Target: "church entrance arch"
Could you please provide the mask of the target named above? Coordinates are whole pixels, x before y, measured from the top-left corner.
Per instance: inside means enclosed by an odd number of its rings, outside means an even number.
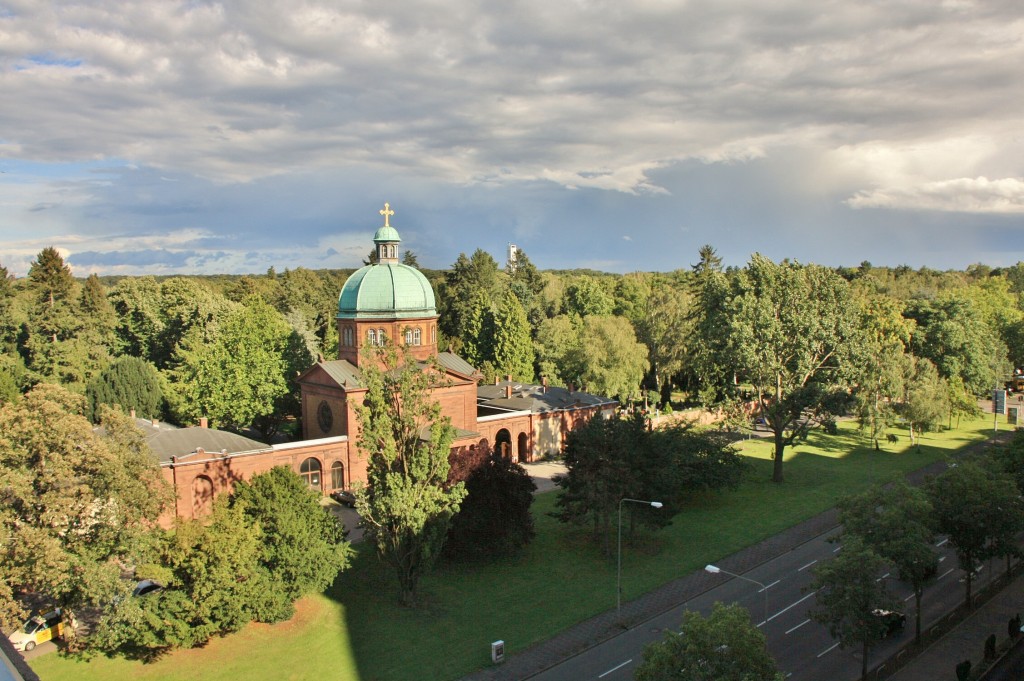
[[[518,437],[518,445],[517,449],[518,457],[518,461],[522,462],[526,462],[530,461],[529,450],[528,437],[525,432],[521,432]]]
[[[508,459],[513,457],[512,437],[510,432],[506,429],[502,428],[495,436],[495,453],[503,458]]]

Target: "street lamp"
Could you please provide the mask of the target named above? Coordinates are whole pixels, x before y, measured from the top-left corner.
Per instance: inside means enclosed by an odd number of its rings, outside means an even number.
[[[755,580],[728,571],[720,568],[714,565],[709,564],[704,567],[706,572],[714,574],[722,573],[754,584],[759,586],[764,594],[764,620],[761,624],[767,625],[768,619],[767,613],[768,611],[767,588],[765,585]]]
[[[618,550],[617,573],[617,617],[621,616],[621,566],[622,550],[621,546],[622,522],[622,506],[623,502],[628,502],[648,505],[659,510],[664,505],[658,501],[649,501],[626,498],[621,498],[618,507]]]

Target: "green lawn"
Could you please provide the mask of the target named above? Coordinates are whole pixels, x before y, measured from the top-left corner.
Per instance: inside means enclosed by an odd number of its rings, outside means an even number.
[[[213,641],[203,649],[177,652],[151,665],[101,658],[84,664],[50,654],[31,663],[43,681],[62,679],[100,680],[281,679],[404,680],[414,678],[454,679],[488,663],[489,641],[503,639],[512,653],[615,605],[616,564],[588,542],[584,532],[564,526],[545,515],[554,507],[555,493],[540,495],[534,506],[539,536],[521,558],[496,564],[441,567],[422,583],[422,606],[412,611],[397,606],[395,586],[367,546],[361,546],[355,561],[326,595],[301,600],[297,617],[281,625],[251,625],[240,633]],[[715,496],[701,495],[666,529],[643,537],[623,550],[623,598],[632,598],[777,532],[834,505],[840,496],[919,468],[983,438],[991,431],[990,419],[965,422],[961,430],[924,436],[922,447],[910,448],[905,436],[888,451],[875,452],[859,439],[851,424],[842,424],[838,436],[814,433],[807,442],[787,451],[786,482],[780,486],[770,482],[769,442],[747,441],[740,446],[753,463],[752,475],[738,490]]]

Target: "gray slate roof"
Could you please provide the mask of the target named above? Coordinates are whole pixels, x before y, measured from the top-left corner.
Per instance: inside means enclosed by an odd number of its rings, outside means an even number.
[[[339,360],[322,361],[318,363],[329,376],[341,386],[356,388],[361,387],[361,372],[357,367],[346,360],[338,359]]]
[[[449,352],[440,352],[437,356],[439,363],[446,368],[462,375],[471,376],[477,374],[477,370],[465,360],[456,354]]]
[[[565,388],[548,386],[546,389],[540,385],[520,383],[512,381],[501,381],[496,385],[491,384],[478,386],[478,405],[513,410],[528,410],[534,413],[540,413],[574,408],[617,404],[615,400],[580,391],[570,391]],[[512,386],[512,398],[506,398],[506,386]]]
[[[186,461],[196,457],[197,449],[201,448],[205,454],[220,455],[225,451],[228,455],[258,451],[271,451],[272,447],[264,443],[232,433],[215,429],[198,427],[176,428],[163,423],[158,429],[149,428],[147,435],[147,443],[162,463],[169,463],[172,457],[176,457],[180,461]]]

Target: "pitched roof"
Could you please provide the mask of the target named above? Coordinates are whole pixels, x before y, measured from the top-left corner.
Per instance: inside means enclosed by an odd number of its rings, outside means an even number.
[[[570,391],[565,388],[521,383],[510,381],[501,381],[494,385],[478,385],[478,406],[512,410],[528,410],[534,413],[539,413],[584,407],[618,404],[616,400],[580,391]],[[506,397],[508,387],[511,387],[511,397]]]
[[[166,427],[147,434],[147,442],[162,463],[169,463],[172,457],[182,460],[196,455],[200,448],[204,453],[233,455],[245,452],[271,451],[272,447],[264,443],[232,433],[210,428],[195,427],[181,428]]]
[[[309,369],[302,373],[299,377],[300,382],[316,368],[319,367],[334,381],[341,387],[354,388],[364,387],[361,384],[361,373],[360,369],[348,361],[343,359],[336,360],[322,360]]]
[[[476,375],[479,372],[463,358],[451,352],[439,352],[437,355],[438,362],[446,368],[459,374],[469,377]]]

